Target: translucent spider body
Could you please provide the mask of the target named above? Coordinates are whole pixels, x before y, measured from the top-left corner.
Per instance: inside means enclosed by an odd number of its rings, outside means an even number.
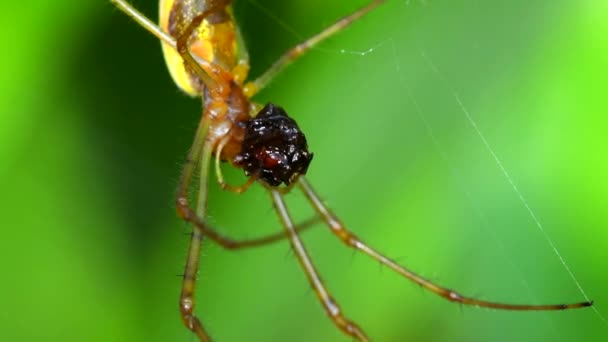
[[[561,310],[591,306],[591,302],[549,305],[509,304],[485,301],[467,297],[432,282],[399,265],[365,243],[346,228],[338,217],[325,205],[304,176],[312,159],[304,136],[295,122],[282,108],[273,104],[262,106],[249,100],[289,64],[318,43],[340,31],[380,5],[382,0],[373,1],[287,51],[261,77],[246,83],[249,66],[249,58],[241,34],[233,16],[230,0],[160,0],[160,28],[124,0],[110,0],[120,9],[163,42],[163,50],[170,73],[178,87],[188,94],[202,97],[203,110],[202,117],[180,180],[176,204],[178,215],[192,225],[192,232],[179,303],[181,317],[186,327],[196,334],[201,341],[212,341],[194,312],[195,303],[194,295],[202,237],[207,237],[228,249],[261,246],[284,238],[288,239],[311,285],[328,316],[343,333],[363,342],[371,341],[357,324],[346,317],[323,283],[298,234],[318,219],[314,218],[296,226],[292,220],[283,197],[294,186],[299,187],[312,206],[334,235],[347,246],[366,254],[409,280],[450,301],[468,305],[509,310]],[[238,241],[219,234],[206,222],[208,178],[213,156],[218,182],[222,188],[239,193],[244,191],[256,181],[267,189],[284,230],[280,233],[252,240]],[[241,186],[232,186],[225,183],[221,171],[221,160],[243,169],[249,180]],[[197,203],[193,208],[189,203],[188,194],[194,169],[198,165],[200,169]]]

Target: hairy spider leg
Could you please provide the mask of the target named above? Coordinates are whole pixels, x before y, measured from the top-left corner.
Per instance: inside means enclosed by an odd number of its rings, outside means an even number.
[[[582,302],[570,304],[532,305],[509,304],[485,301],[469,297],[464,296],[454,291],[438,285],[420,276],[395,262],[376,250],[370,247],[351,232],[347,230],[341,221],[322,201],[305,177],[300,177],[298,181],[300,187],[310,203],[325,222],[332,233],[342,241],[347,246],[362,252],[406,278],[428,290],[450,301],[472,306],[483,307],[505,310],[532,311],[535,310],[539,311],[562,310],[580,308],[591,306],[593,302]]]
[[[178,187],[178,196],[176,202],[178,215],[183,219],[188,222],[205,216],[207,207],[208,173],[212,150],[211,143],[205,139],[210,123],[208,115],[204,115],[197,130],[193,144],[187,158]],[[195,303],[194,295],[202,242],[204,222],[197,224],[192,227],[192,232],[187,255],[187,259],[183,276],[182,288],[180,296],[180,315],[186,327],[197,335],[200,341],[205,342],[211,341],[201,322],[194,314]],[[196,212],[190,208],[188,198],[188,189],[196,164],[200,157],[200,181],[196,207]]]
[[[272,64],[273,65],[253,81],[245,84],[244,89],[244,93],[250,98],[266,87],[272,80],[288,66],[315,46],[325,40],[333,36],[343,30],[351,24],[358,20],[384,2],[386,0],[374,0],[365,6],[346,16],[336,21],[315,35],[301,42],[288,50]]]
[[[126,1],[124,0],[110,0],[114,5],[124,13],[130,17],[135,21],[142,27],[160,40],[168,44],[174,48],[176,47],[176,43],[174,38],[164,31],[158,26]]]
[[[310,284],[327,314],[337,327],[344,333],[362,342],[369,342],[370,340],[359,326],[354,322],[345,317],[338,303],[336,302],[328,291],[316,269],[308,253],[295,228],[281,192],[274,188],[267,188],[270,192],[275,209],[280,219],[282,225],[289,238],[292,249],[295,253],[299,262],[307,277]]]

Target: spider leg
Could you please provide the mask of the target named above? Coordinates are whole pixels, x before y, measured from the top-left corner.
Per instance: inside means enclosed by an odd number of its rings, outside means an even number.
[[[281,231],[280,232],[263,236],[258,238],[244,239],[239,240],[217,234],[215,242],[222,247],[229,250],[245,249],[248,248],[264,246],[284,239],[289,237],[285,232]],[[306,231],[320,221],[320,217],[316,215],[298,223],[295,227],[295,231],[299,233]],[[205,231],[215,230],[207,225]]]
[[[194,141],[183,170],[178,189],[177,208],[178,215],[188,222],[193,217],[204,217],[206,213],[207,201],[207,187],[208,171],[213,145],[205,139],[209,126],[209,117],[205,112],[196,133]],[[194,297],[195,287],[203,235],[203,229],[198,225],[194,225],[191,236],[183,278],[179,305],[181,317],[186,327],[197,335],[200,341],[205,342],[211,341],[201,322],[194,313],[195,302]],[[199,157],[201,169],[200,184],[198,196],[196,213],[188,206],[188,196],[187,192],[196,162]]]
[[[136,9],[125,0],[110,0],[114,5],[130,17],[135,20],[138,24],[144,28],[153,35],[162,41],[170,45],[175,48],[176,44],[175,39],[163,30],[144,15]]]
[[[300,187],[311,204],[326,223],[334,235],[336,235],[343,243],[352,248],[360,251],[408,279],[428,290],[450,301],[473,306],[483,307],[506,310],[530,311],[547,310],[562,310],[587,307],[592,305],[592,302],[584,302],[569,304],[535,305],[521,304],[511,304],[492,302],[480,300],[473,298],[464,296],[452,290],[438,285],[405,268],[363,242],[354,234],[346,229],[344,225],[334,213],[324,205],[322,201],[308,182],[304,177],[299,177],[299,184]]]
[[[221,73],[216,66],[208,61],[199,58],[195,58],[190,52],[188,45],[188,41],[193,31],[199,26],[206,16],[208,16],[229,3],[229,1],[223,1],[218,4],[214,4],[205,11],[193,19],[190,24],[177,40],[159,27],[125,0],[110,0],[115,6],[137,22],[141,26],[153,35],[165,43],[176,49],[181,56],[185,63],[206,85],[212,89],[223,89],[217,88],[218,84],[217,80],[209,75],[205,69],[206,68],[218,73]]]
[[[369,342],[369,339],[357,324],[351,321],[344,316],[339,305],[332,297],[325,286],[309,256],[303,243],[297,233],[283,198],[283,194],[279,191],[273,188],[269,188],[275,209],[276,210],[285,231],[289,236],[291,246],[296,255],[301,266],[303,268],[310,283],[327,314],[338,328],[345,334],[353,337],[360,342]]]
[[[273,63],[273,65],[255,80],[246,84],[243,90],[248,97],[251,97],[267,86],[271,81],[275,77],[294,61],[303,55],[316,45],[344,29],[365,15],[384,2],[384,0],[374,0],[365,6],[346,16],[338,20],[315,35],[298,44],[287,51]]]
[[[257,178],[255,175],[248,178],[248,180],[243,184],[239,186],[234,186],[229,184],[224,181],[223,173],[222,173],[220,164],[221,160],[221,155],[224,145],[229,141],[230,137],[227,136],[218,143],[215,153],[215,169],[217,181],[220,186],[225,190],[240,194],[244,192],[255,182]]]

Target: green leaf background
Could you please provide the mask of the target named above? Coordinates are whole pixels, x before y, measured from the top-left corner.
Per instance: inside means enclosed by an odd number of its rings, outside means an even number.
[[[308,176],[327,202],[360,237],[419,273],[463,293],[485,299],[523,303],[564,303],[586,299],[552,248],[553,244],[597,309],[525,313],[460,307],[424,291],[344,247],[322,226],[303,237],[326,282],[347,315],[358,322],[375,341],[605,341],[608,337],[608,279],[607,158],[608,2],[602,0],[570,1],[442,1],[392,1],[322,45],[293,65],[256,99],[262,103],[272,101],[286,108],[306,132],[315,157]],[[0,174],[2,233],[0,248],[0,341],[195,341],[179,320],[177,306],[181,274],[186,251],[188,226],[177,220],[172,202],[179,172],[201,112],[200,103],[179,93],[166,72],[158,42],[105,1],[39,1],[2,3],[0,9],[4,35],[0,66]],[[260,249],[229,253],[207,241],[202,258],[197,311],[217,341],[350,341],[328,321],[285,242]],[[283,51],[366,1],[237,1],[236,9],[251,52],[254,76],[266,68]],[[234,236],[252,237],[280,229],[267,195],[258,188],[238,197],[213,187],[209,220]],[[295,217],[304,218],[312,213],[299,195],[288,196]],[[133,4],[155,19],[157,3],[139,0]],[[238,170],[226,174],[234,183],[243,179]],[[545,229],[540,230],[519,194]],[[492,154],[496,155],[511,178],[507,179]]]

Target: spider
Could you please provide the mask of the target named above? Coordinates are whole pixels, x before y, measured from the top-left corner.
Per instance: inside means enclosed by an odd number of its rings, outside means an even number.
[[[591,306],[592,302],[546,305],[510,304],[480,300],[462,295],[455,291],[436,284],[398,264],[364,242],[346,228],[340,219],[323,202],[305,176],[313,156],[308,150],[305,136],[294,121],[283,108],[271,103],[262,106],[250,100],[279,73],[317,44],[341,31],[382,4],[384,0],[375,0],[330,25],[318,33],[285,52],[272,66],[253,81],[246,82],[249,69],[249,58],[241,33],[233,16],[231,0],[160,0],[160,26],[155,24],[124,0],[110,0],[120,9],[161,41],[167,66],[177,86],[187,94],[201,97],[203,106],[202,117],[183,169],[178,188],[176,206],[179,217],[193,225],[182,284],[179,306],[181,318],[186,327],[198,336],[200,341],[211,342],[210,335],[194,312],[195,304],[194,294],[201,244],[204,235],[229,250],[261,246],[287,238],[316,295],[327,315],[343,333],[362,342],[371,341],[361,327],[345,315],[324,284],[298,234],[320,218],[334,235],[346,245],[367,255],[409,280],[449,301],[467,305],[507,310],[564,310]],[[226,190],[241,194],[256,182],[267,190],[284,231],[276,234],[250,240],[236,240],[218,233],[206,220],[209,171],[213,162],[219,185]],[[295,225],[283,197],[294,188],[298,187],[316,212],[318,217]],[[221,169],[221,161],[243,169],[248,179],[244,184],[236,186],[225,183]],[[201,167],[197,199],[194,208],[190,203],[188,193],[196,166]]]

